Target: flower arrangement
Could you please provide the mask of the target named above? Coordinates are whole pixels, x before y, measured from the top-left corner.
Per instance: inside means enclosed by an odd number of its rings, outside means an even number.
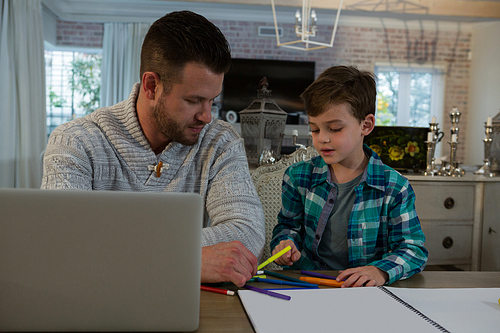
[[[426,146],[425,141],[427,137],[428,128],[420,127],[381,126],[376,126],[372,132],[365,138],[365,143],[378,154],[384,163],[398,170],[403,171],[413,170],[415,173],[426,169]]]

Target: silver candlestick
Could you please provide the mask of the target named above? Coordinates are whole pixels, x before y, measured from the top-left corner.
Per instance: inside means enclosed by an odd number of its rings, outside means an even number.
[[[490,156],[492,140],[491,136],[492,132],[492,126],[486,124],[485,126],[485,130],[486,136],[483,140],[484,144],[484,157],[483,161],[484,163],[482,167],[473,174],[482,175],[492,177],[496,174],[491,171]]]
[[[451,135],[456,134],[456,137],[458,143],[459,137],[459,131],[458,124],[460,120],[461,114],[456,107],[453,107],[452,111],[450,112],[450,116],[452,125],[451,130]]]
[[[443,161],[443,163],[439,171],[438,170],[438,175],[458,177],[465,175],[465,170],[459,166],[459,163],[456,159],[456,155],[457,147],[459,139],[459,131],[458,124],[460,120],[461,114],[455,106],[449,114],[450,116],[452,125],[451,128],[451,142],[447,142],[450,144],[450,160],[448,164]]]
[[[438,170],[437,169],[435,163],[434,153],[435,145],[436,144],[433,139],[432,141],[424,141],[427,145],[427,164],[425,172],[424,170],[424,175],[427,176],[432,176],[437,175]]]
[[[452,139],[452,140],[453,141],[449,142],[450,146],[450,168],[447,174],[448,176],[457,177],[461,177],[465,175],[466,173],[464,169],[459,166],[459,162],[456,161],[456,153],[458,142]],[[453,137],[452,138],[457,138],[455,137],[451,136]]]
[[[440,142],[444,135],[444,133],[439,131],[438,123],[432,122],[429,125],[429,129],[432,134],[432,139],[431,141],[428,135],[428,141],[424,142],[427,144],[427,166],[425,172],[424,170],[424,175],[435,176],[433,175],[438,175],[439,170],[435,163],[435,151],[436,145]]]
[[[442,139],[444,135],[444,132],[440,131],[439,130],[438,123],[429,123],[429,128],[432,133],[433,131],[433,140],[435,143],[435,144],[439,143]]]

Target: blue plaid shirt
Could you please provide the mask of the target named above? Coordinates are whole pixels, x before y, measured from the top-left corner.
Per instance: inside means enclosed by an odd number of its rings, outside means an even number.
[[[424,246],[425,239],[415,208],[415,194],[407,179],[393,169],[383,164],[378,155],[364,144],[364,151],[370,158],[359,185],[355,188],[356,196],[350,215],[347,231],[349,267],[372,265],[388,273],[388,284],[408,277],[423,270],[426,264],[428,253]],[[278,223],[273,231],[273,238],[270,245],[272,250],[281,240],[292,239],[301,253],[301,259],[289,268],[291,269],[322,270],[328,269],[317,253],[324,229],[336,200],[336,189],[331,180],[329,168],[321,157],[317,156],[312,159],[294,164],[285,171],[282,188],[282,207],[278,217]]]

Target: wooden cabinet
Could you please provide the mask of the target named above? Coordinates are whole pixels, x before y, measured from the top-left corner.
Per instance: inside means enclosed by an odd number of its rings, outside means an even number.
[[[408,177],[416,195],[416,208],[426,239],[425,245],[429,252],[429,258],[428,265],[456,265],[473,270],[485,269],[494,270],[500,270],[500,220],[495,217],[500,210],[500,178],[488,178],[480,176],[468,175],[459,178],[451,177],[429,177],[412,175]],[[488,232],[489,228],[494,231]]]
[[[500,182],[493,183],[485,183],[484,200],[484,210],[482,230],[481,266],[481,270],[494,271],[500,271]]]

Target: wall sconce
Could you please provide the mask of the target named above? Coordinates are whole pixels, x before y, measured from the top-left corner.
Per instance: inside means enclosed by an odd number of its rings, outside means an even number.
[[[277,46],[306,51],[310,51],[329,47],[333,47],[334,40],[341,10],[343,0],[340,1],[331,37],[330,43],[315,41],[310,40],[310,37],[316,37],[317,29],[317,18],[316,11],[311,8],[311,0],[303,0],[302,5],[302,11],[297,10],[295,16],[295,33],[300,39],[294,41],[282,43],[280,41],[279,31],[278,26],[275,7],[274,0],[271,0],[274,22],[277,42]],[[303,43],[305,46],[298,46],[293,44]]]

